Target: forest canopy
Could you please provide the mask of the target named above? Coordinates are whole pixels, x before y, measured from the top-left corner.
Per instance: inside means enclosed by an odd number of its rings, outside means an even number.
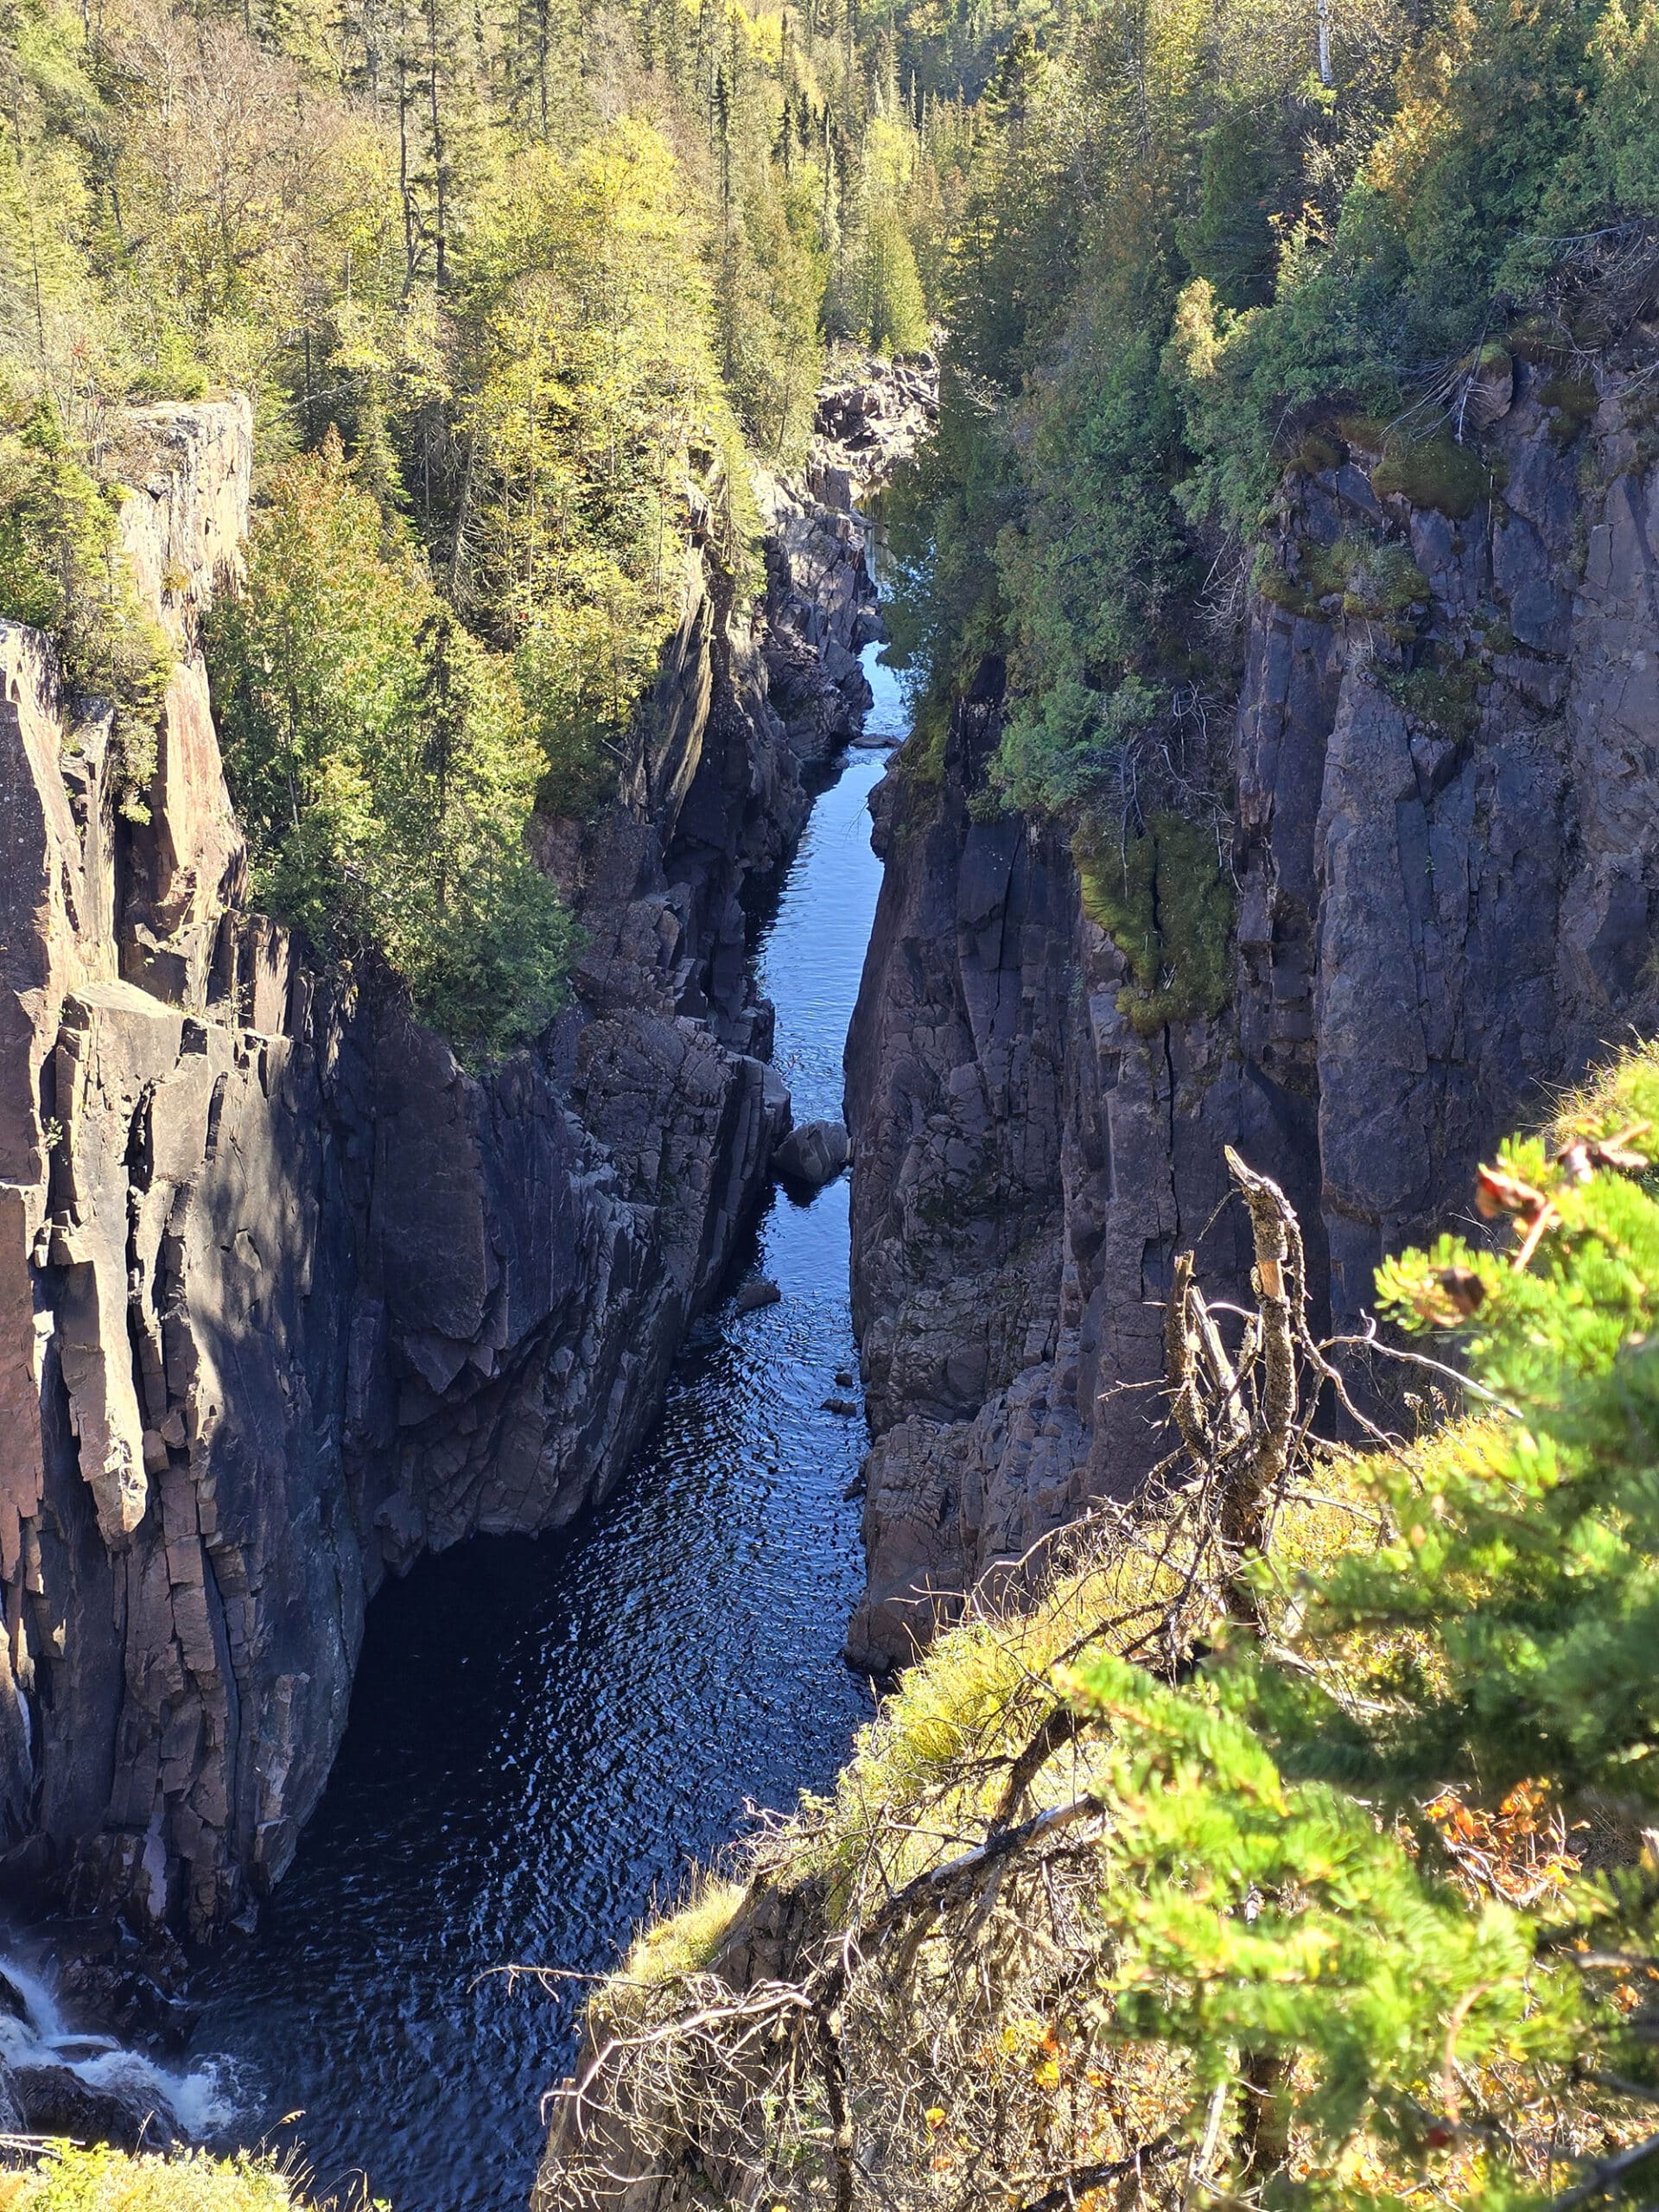
[[[1220,11],[1191,0],[1104,0],[1085,10],[1031,12],[988,61],[960,212],[939,288],[945,339],[941,435],[890,499],[899,590],[892,623],[913,683],[935,715],[987,652],[1007,658],[1009,706],[988,798],[1076,819],[1116,785],[1126,752],[1147,731],[1173,747],[1236,685],[1236,623],[1286,470],[1342,448],[1342,425],[1358,423],[1384,452],[1377,480],[1461,514],[1491,486],[1471,429],[1453,416],[1462,382],[1511,346],[1547,364],[1570,399],[1590,353],[1618,334],[1565,302],[1564,272],[1624,256],[1653,290],[1659,205],[1659,13],[1648,0],[1250,0]],[[951,35],[938,9],[906,16],[918,67],[935,67]]]
[[[7,129],[0,137],[0,611],[57,635],[72,689],[113,693],[121,715],[125,803],[142,815],[166,659],[120,575],[105,473],[123,406],[238,387],[255,405],[257,511],[245,588],[209,639],[234,798],[249,834],[257,895],[334,955],[372,957],[406,982],[420,1010],[474,1052],[532,1037],[552,1006],[574,938],[528,859],[531,812],[582,818],[606,802],[705,535],[741,593],[759,579],[750,466],[799,463],[830,337],[900,348],[926,342],[947,196],[920,113],[898,84],[893,41],[861,34],[849,0],[753,14],[738,0],[645,0],[606,12],[547,0],[344,1],[3,0],[0,45]],[[439,862],[418,898],[404,878],[423,838]]]
[[[940,433],[891,495],[893,654],[908,671],[925,745],[963,677],[990,655],[1007,673],[1007,712],[984,804],[1064,815],[1084,838],[1131,755],[1183,749],[1236,682],[1236,626],[1284,471],[1357,421],[1388,446],[1379,468],[1460,510],[1491,482],[1472,442],[1454,438],[1445,397],[1497,346],[1530,346],[1569,391],[1586,334],[1556,310],[1564,263],[1650,247],[1659,213],[1659,37],[1652,0],[826,0],[752,8],[743,1],[406,0],[2,0],[7,132],[0,135],[0,462],[22,504],[0,564],[0,606],[26,620],[54,616],[75,679],[117,690],[129,739],[128,804],[141,811],[156,677],[137,628],[111,652],[119,584],[90,556],[112,410],[127,401],[236,385],[254,397],[262,497],[331,436],[381,518],[388,575],[416,567],[505,685],[542,760],[532,804],[577,818],[605,802],[642,692],[681,612],[690,538],[711,518],[719,558],[753,581],[750,463],[800,461],[828,341],[906,350],[943,334]],[[364,900],[333,876],[327,936],[363,926]],[[247,725],[235,739],[238,801],[257,817]],[[261,896],[289,896],[265,859]]]

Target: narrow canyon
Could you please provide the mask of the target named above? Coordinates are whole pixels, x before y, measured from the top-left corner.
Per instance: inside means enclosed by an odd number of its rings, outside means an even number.
[[[545,1046],[472,1077],[371,977],[321,969],[249,903],[194,626],[239,558],[252,467],[249,410],[235,399],[136,411],[129,422],[124,544],[175,647],[149,822],[118,820],[103,783],[109,718],[70,725],[45,641],[5,625],[3,1167],[5,1308],[0,1545],[7,1622],[0,1801],[7,1887],[204,1937],[249,1917],[287,1867],[340,1745],[367,1604],[387,1574],[471,1534],[556,1530],[604,1497],[658,1415],[671,1363],[752,1221],[791,1111],[746,950],[745,889],[776,875],[807,818],[808,785],[857,728],[869,694],[858,657],[876,624],[846,458],[823,461],[821,498],[772,483],[763,607],[739,617],[715,558],[695,543],[686,557],[682,615],[613,804],[588,826],[548,824],[545,863],[566,890],[585,938],[571,1004]],[[933,401],[925,376],[906,370],[869,392],[856,432],[875,467],[914,440]]]

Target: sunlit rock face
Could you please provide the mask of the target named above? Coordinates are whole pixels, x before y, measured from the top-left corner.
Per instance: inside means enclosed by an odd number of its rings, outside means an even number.
[[[1117,948],[1084,913],[1067,841],[1048,828],[969,810],[998,736],[997,670],[957,712],[939,786],[923,789],[900,762],[879,800],[888,871],[849,1058],[855,1306],[878,1439],[866,1470],[870,1590],[849,1645],[861,1665],[901,1662],[988,1567],[1014,1559],[1096,1496],[1129,1494],[1160,1450],[1162,1303],[1175,1250],[1197,1244],[1205,1281],[1243,1289],[1249,1268],[1239,1211],[1224,1206],[1224,1143],[1284,1183],[1306,1224],[1315,1297],[1338,1325],[1368,1304],[1376,1262],[1460,1206],[1478,1155],[1622,1036],[1658,1021],[1659,491],[1639,429],[1641,378],[1606,372],[1596,421],[1569,447],[1553,437],[1532,370],[1520,362],[1489,397],[1486,442],[1501,492],[1460,520],[1374,490],[1364,454],[1287,484],[1274,559],[1285,584],[1249,603],[1244,683],[1214,780],[1229,794],[1236,892],[1230,1002],[1221,1015],[1139,1033],[1118,1006],[1128,974]],[[1424,582],[1415,623],[1433,680],[1411,684],[1388,621],[1306,588],[1337,542],[1390,546]]]
[[[45,640],[0,624],[0,1568],[8,1633],[0,1651],[0,1865],[12,1885],[206,1934],[247,1910],[288,1865],[342,1734],[366,1602],[385,1573],[471,1532],[556,1528],[605,1491],[652,1420],[686,1323],[714,1291],[762,1191],[790,1107],[768,1065],[772,1010],[753,990],[740,893],[785,855],[805,817],[807,772],[855,726],[864,699],[855,659],[874,596],[855,519],[776,486],[767,604],[750,615],[701,555],[688,557],[682,622],[620,772],[619,800],[589,823],[538,823],[545,861],[576,908],[586,938],[572,1001],[541,1046],[474,1077],[390,995],[326,970],[252,906],[196,639],[200,613],[235,575],[252,473],[250,410],[238,399],[137,410],[121,434],[122,536],[141,591],[177,650],[144,823],[113,807],[106,709],[64,696]]]

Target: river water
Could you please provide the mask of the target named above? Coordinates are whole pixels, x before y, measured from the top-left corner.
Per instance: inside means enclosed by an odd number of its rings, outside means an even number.
[[[857,1506],[844,1498],[865,1447],[864,1421],[823,1402],[859,1399],[849,1303],[849,1186],[844,1178],[804,1205],[773,1193],[746,1260],[780,1286],[780,1303],[741,1316],[729,1297],[702,1322],[677,1365],[661,1426],[605,1508],[574,1530],[543,1541],[479,1538],[419,1566],[372,1606],[348,1728],[327,1791],[252,1941],[222,1956],[194,1993],[205,2007],[192,2050],[226,2057],[238,2115],[230,2139],[299,2150],[324,2193],[365,2182],[399,2212],[524,2212],[540,2145],[538,2098],[565,2070],[574,2049],[573,1999],[499,1971],[518,1962],[590,1973],[607,1967],[653,1897],[672,1897],[688,1862],[715,1853],[755,1806],[788,1807],[801,1789],[827,1787],[869,1701],[839,1656],[861,1578]],[[760,984],[777,1005],[777,1056],[800,1120],[842,1114],[842,1056],[880,883],[866,805],[885,756],[857,749],[817,802],[775,907],[757,926]],[[903,734],[897,686],[869,650],[865,662],[878,696],[870,734]]]

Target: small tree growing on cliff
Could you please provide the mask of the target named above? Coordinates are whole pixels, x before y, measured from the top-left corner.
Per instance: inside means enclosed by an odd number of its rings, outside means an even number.
[[[50,634],[58,649],[64,683],[72,692],[108,701],[115,714],[117,798],[124,813],[147,819],[146,794],[156,765],[156,727],[174,658],[169,640],[143,607],[119,543],[116,518],[123,495],[118,488],[100,482],[76,459],[50,401],[25,402],[0,383],[0,614]]]
[[[417,1011],[471,1054],[488,1054],[537,1033],[555,1007],[573,943],[568,917],[525,843],[543,758],[530,734],[511,667],[473,640],[435,594],[413,550],[391,536],[332,432],[321,450],[276,469],[251,537],[245,587],[214,612],[208,642],[226,758],[261,895],[333,956],[377,956],[409,985]]]

